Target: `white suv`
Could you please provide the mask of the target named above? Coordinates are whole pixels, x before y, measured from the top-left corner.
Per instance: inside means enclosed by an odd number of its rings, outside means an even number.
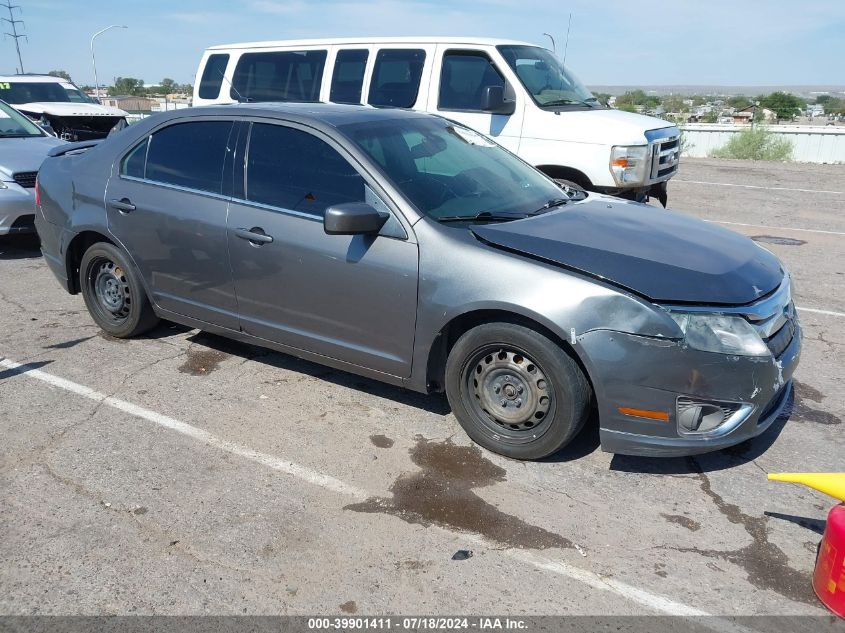
[[[666,183],[677,171],[680,151],[679,128],[662,120],[603,107],[548,49],[522,42],[474,38],[373,38],[260,42],[209,47],[204,53],[195,79],[194,106],[239,101],[320,101],[409,108],[434,113],[461,122],[489,136],[553,178],[575,184],[583,188],[641,200],[650,195],[666,202]]]

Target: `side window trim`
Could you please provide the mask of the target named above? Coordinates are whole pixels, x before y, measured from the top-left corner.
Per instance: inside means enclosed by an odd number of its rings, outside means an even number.
[[[441,106],[441,97],[443,73],[444,63],[447,56],[452,55],[461,56],[480,57],[485,58],[502,80],[507,96],[508,90],[508,82],[506,76],[487,52],[479,49],[445,49],[441,55],[440,75],[437,79],[437,111],[450,112],[486,113],[483,109],[469,108],[449,108]]]
[[[263,119],[257,118],[248,120],[249,125],[242,128],[247,131],[247,137],[241,162],[243,172],[243,196],[232,195],[232,200],[238,203],[270,211],[302,218],[317,222],[323,223],[323,216],[311,214],[278,206],[247,200],[247,167],[252,126],[257,123],[277,125],[306,132],[325,142],[350,164],[361,177],[365,185],[377,196],[399,226],[403,235],[384,235],[383,237],[394,239],[408,240],[410,223],[399,210],[392,198],[378,183],[377,179],[371,174],[359,160],[333,139],[318,129],[307,125],[291,121],[283,121],[275,119]],[[235,170],[240,169],[236,161]]]

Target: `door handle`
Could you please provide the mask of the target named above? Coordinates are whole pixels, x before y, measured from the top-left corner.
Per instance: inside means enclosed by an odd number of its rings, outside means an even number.
[[[235,235],[240,238],[248,241],[255,246],[259,246],[264,244],[273,242],[273,237],[267,234],[259,227],[254,227],[250,229],[238,228],[234,230]]]
[[[136,206],[127,198],[123,198],[121,199],[113,199],[109,201],[109,205],[119,211],[126,213],[136,210]]]

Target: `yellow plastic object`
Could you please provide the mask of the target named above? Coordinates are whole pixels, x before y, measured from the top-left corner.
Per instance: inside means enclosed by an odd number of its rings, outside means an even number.
[[[817,490],[841,501],[845,502],[845,473],[771,473],[767,475],[769,480],[801,484]]]

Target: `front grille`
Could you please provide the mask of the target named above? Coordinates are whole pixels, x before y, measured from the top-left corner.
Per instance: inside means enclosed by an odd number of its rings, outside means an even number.
[[[679,166],[680,150],[680,136],[676,136],[656,141],[652,146],[651,181],[658,181],[668,179],[677,172]]]
[[[793,339],[795,328],[794,320],[790,319],[774,334],[768,338],[763,340],[775,358],[779,358],[789,346]]]
[[[37,175],[37,172],[33,171],[31,172],[19,172],[13,175],[13,180],[20,186],[26,188],[34,188]]]

